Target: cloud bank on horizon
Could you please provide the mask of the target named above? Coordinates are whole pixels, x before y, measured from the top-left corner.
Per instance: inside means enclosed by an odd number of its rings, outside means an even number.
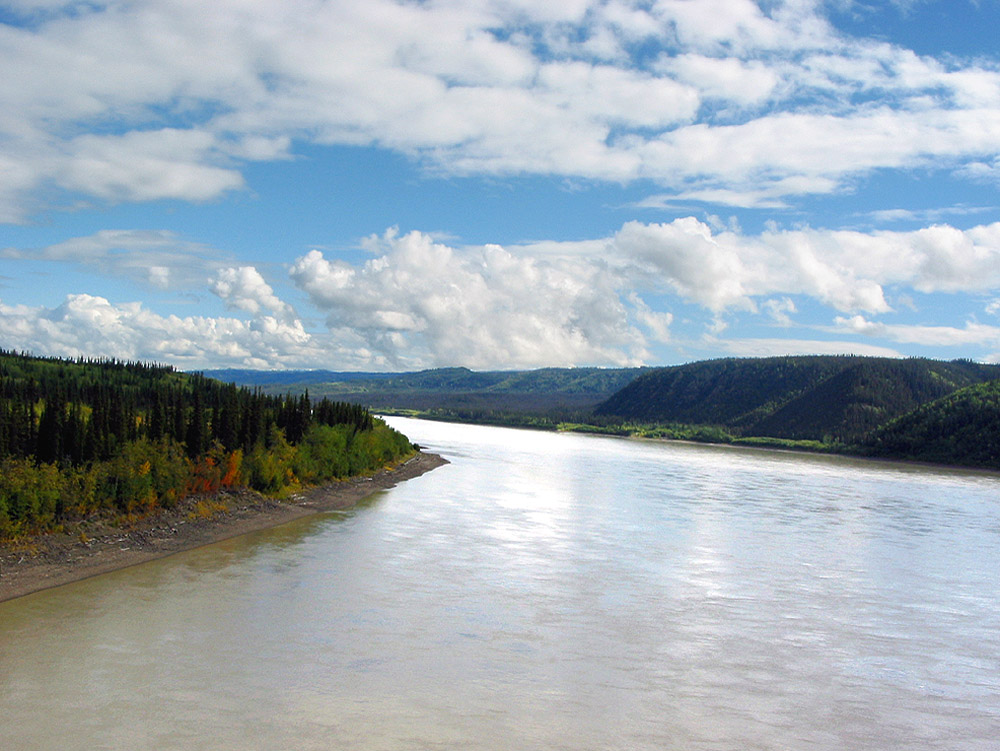
[[[997,0],[875,4],[853,0],[427,0],[217,0],[0,1],[0,336],[0,347],[44,354],[157,360],[183,367],[402,369],[449,365],[483,368],[672,363],[699,357],[843,352],[1000,360],[1000,56],[990,38],[1000,18]]]

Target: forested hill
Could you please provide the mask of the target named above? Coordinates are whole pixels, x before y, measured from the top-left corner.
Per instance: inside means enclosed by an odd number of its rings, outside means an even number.
[[[402,373],[342,372],[325,370],[297,371],[262,371],[231,369],[202,371],[205,376],[242,385],[259,386],[268,392],[291,387],[316,393],[380,391],[438,393],[573,393],[609,395],[623,386],[646,368],[547,368],[518,371],[474,371],[464,367],[449,367]]]
[[[865,447],[871,455],[930,462],[954,464],[1000,469],[1000,381],[991,381],[964,388],[938,400],[922,406],[874,431]]]
[[[599,406],[595,414],[635,421],[723,426],[736,434],[794,439],[833,440],[854,444],[879,426],[914,409],[964,387],[1000,377],[1000,366],[963,361],[944,362],[925,359],[899,359],[847,356],[794,356],[752,359],[728,358],[660,369],[643,374]]]
[[[200,372],[207,377],[248,387],[262,387],[266,391],[271,391],[276,387],[302,389],[318,384],[335,383],[357,383],[364,384],[386,380],[397,375],[393,373],[359,372],[344,372],[319,369],[315,370],[290,370],[284,371],[244,369],[208,369]]]
[[[412,452],[409,441],[358,405],[324,399],[314,403],[305,393],[293,397],[270,395],[195,375],[186,375],[164,366],[110,360],[74,361],[36,357],[0,351],[0,537],[56,526],[62,520],[96,513],[131,514],[170,505],[185,495],[244,485],[273,495],[304,484],[369,472]]]
[[[307,389],[311,394],[360,403],[379,409],[456,409],[475,414],[502,412],[535,413],[556,410],[589,410],[647,369],[643,368],[547,368],[517,371],[474,371],[464,367],[449,367],[402,373],[358,373],[326,371],[276,371],[208,370],[205,375],[221,380],[258,387],[268,393],[302,392]]]

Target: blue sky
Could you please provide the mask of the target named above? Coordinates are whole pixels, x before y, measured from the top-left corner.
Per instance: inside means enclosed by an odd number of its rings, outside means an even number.
[[[484,369],[582,365],[671,364],[710,357],[812,353],[852,353],[1000,361],[1000,20],[1000,1],[710,0],[465,0],[101,1],[19,0],[0,4],[0,345],[41,354],[156,360],[186,369],[224,367],[402,370],[455,365]]]

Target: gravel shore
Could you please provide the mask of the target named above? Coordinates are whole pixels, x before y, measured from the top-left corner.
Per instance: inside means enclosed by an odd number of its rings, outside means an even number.
[[[80,522],[66,533],[46,535],[12,544],[0,544],[0,602],[240,535],[275,526],[301,517],[326,511],[347,509],[373,493],[388,488],[447,463],[441,456],[421,452],[406,462],[388,470],[382,470],[371,476],[335,482],[305,490],[282,501],[277,501],[248,490],[221,493],[213,496],[188,498],[176,507],[139,520],[126,526],[114,526],[99,522]]]

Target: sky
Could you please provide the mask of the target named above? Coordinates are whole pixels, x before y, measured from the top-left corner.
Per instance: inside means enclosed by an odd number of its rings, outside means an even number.
[[[0,348],[48,356],[138,359],[193,369],[230,368],[404,371],[451,365],[483,370],[568,366],[672,365],[706,358],[798,354],[853,354],[1000,361],[1000,0],[212,0],[0,0]]]

